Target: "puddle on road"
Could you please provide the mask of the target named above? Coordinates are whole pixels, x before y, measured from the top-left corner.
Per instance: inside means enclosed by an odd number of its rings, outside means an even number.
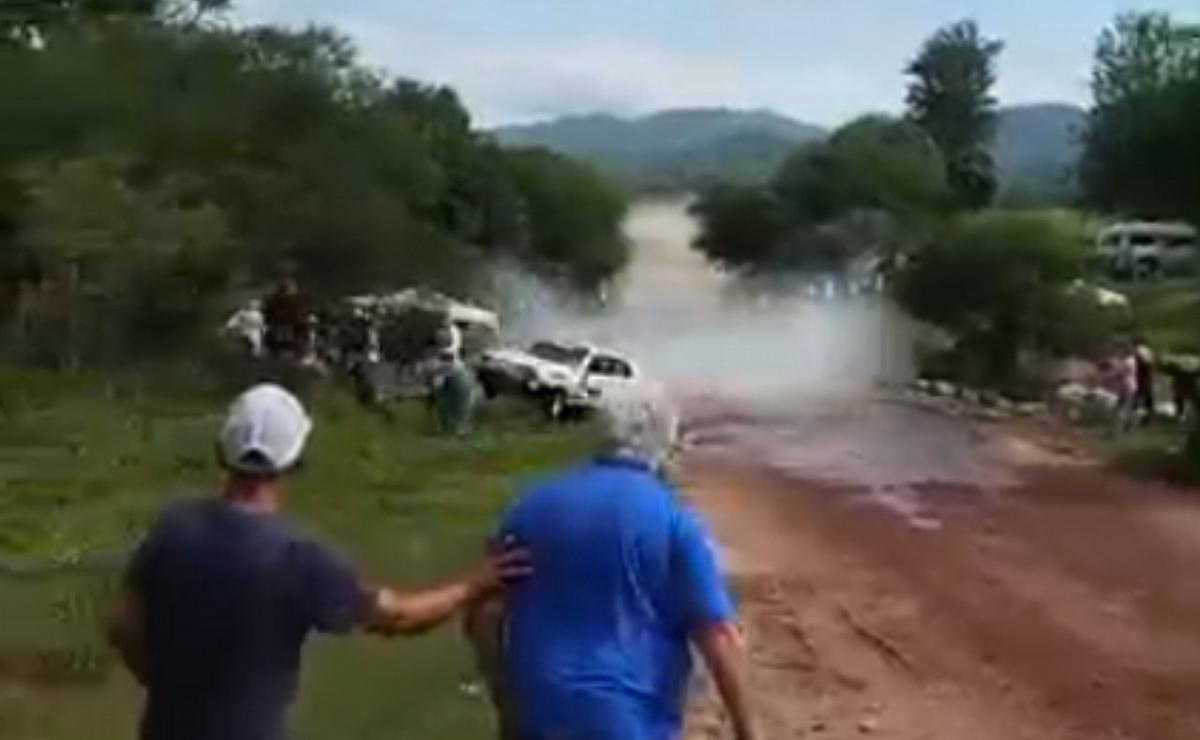
[[[746,412],[735,417],[704,416],[704,411],[693,406],[692,446],[708,455],[739,461],[760,460],[763,465],[795,477],[852,489],[855,503],[881,507],[901,517],[908,525],[921,530],[938,530],[942,523],[923,501],[920,488],[932,485],[982,491],[1003,489],[1019,483],[1012,466],[998,456],[993,445],[962,419],[910,404],[873,397],[837,400],[797,397],[785,402],[777,401],[758,415]]]

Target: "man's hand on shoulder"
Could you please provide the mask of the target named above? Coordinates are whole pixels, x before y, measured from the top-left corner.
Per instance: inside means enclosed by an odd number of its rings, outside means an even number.
[[[530,576],[533,572],[532,558],[528,551],[515,545],[513,540],[507,538],[502,545],[489,551],[484,561],[468,579],[470,586],[472,599],[487,598],[500,592],[507,586]]]
[[[472,603],[497,595],[510,583],[529,576],[532,572],[530,556],[525,550],[507,545],[488,554],[483,563],[465,578],[424,591],[403,593],[389,588],[382,588],[372,592],[372,607],[366,621],[366,629],[382,635],[419,634],[438,625]]]

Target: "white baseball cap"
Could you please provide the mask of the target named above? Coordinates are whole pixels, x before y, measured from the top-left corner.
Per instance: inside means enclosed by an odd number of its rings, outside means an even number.
[[[283,473],[299,460],[313,425],[301,403],[288,391],[275,384],[260,384],[242,393],[232,404],[219,436],[219,448],[224,464],[234,470],[248,474],[267,475]]]

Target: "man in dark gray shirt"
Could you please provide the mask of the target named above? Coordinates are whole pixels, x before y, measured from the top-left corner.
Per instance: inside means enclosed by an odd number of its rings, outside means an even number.
[[[234,402],[219,438],[220,457],[228,472],[223,497],[177,504],[164,511],[130,562],[124,590],[108,621],[109,638],[148,693],[141,725],[142,740],[284,740],[287,709],[295,693],[303,643],[311,632],[344,633],[359,628],[385,635],[418,633],[437,625],[473,601],[497,591],[508,580],[528,573],[526,554],[516,551],[499,552],[474,574],[435,589],[411,594],[364,586],[349,563],[326,546],[292,528],[280,515],[284,476],[300,459],[312,423],[298,400],[278,386],[260,384]]]

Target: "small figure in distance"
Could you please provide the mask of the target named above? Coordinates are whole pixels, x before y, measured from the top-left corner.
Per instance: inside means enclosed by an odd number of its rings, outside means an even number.
[[[271,357],[299,361],[303,356],[308,313],[307,300],[301,291],[298,282],[292,277],[284,278],[263,302],[263,311],[266,327],[265,346]]]
[[[218,438],[218,451],[227,475],[222,496],[168,506],[138,549],[128,567],[124,587],[106,622],[109,640],[146,691],[140,735],[143,740],[284,740],[287,709],[296,690],[303,645],[312,632],[343,634],[359,628],[384,636],[418,634],[446,620],[475,599],[485,598],[530,572],[526,554],[512,549],[495,552],[476,571],[447,584],[414,594],[364,584],[351,564],[322,543],[297,531],[282,515],[287,478],[300,462],[312,424],[300,402],[281,387],[265,384],[249,389],[234,402]]]
[[[1142,424],[1149,424],[1154,420],[1156,413],[1155,383],[1156,367],[1156,360],[1154,352],[1144,339],[1139,338],[1134,349],[1134,355],[1136,384],[1136,406]]]
[[[236,342],[240,351],[247,357],[258,358],[263,355],[266,324],[262,309],[262,302],[258,299],[252,299],[245,305],[239,308],[228,320],[223,328],[223,334],[228,338]]]

